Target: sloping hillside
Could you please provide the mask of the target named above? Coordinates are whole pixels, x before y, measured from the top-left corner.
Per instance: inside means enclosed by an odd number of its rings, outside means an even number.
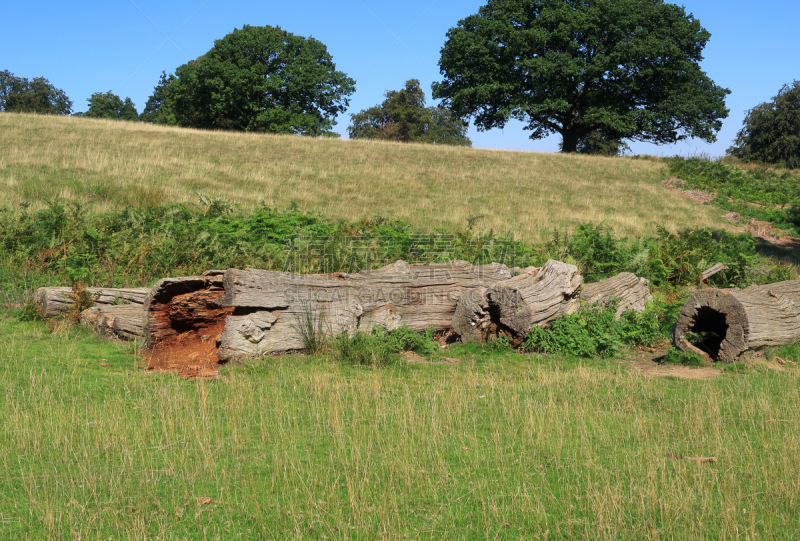
[[[502,233],[514,231],[520,239],[534,240],[543,233],[589,221],[605,221],[621,235],[650,235],[658,223],[671,229],[724,226],[713,208],[696,204],[662,187],[663,165],[653,161],[338,140],[200,131],[121,122],[62,117],[47,117],[0,113],[0,206],[12,207],[24,203],[38,205],[51,198],[78,199],[100,211],[125,205],[146,206],[171,202],[198,201],[198,195],[219,198],[248,207],[264,203],[283,208],[294,202],[303,209],[319,211],[332,218],[356,218],[376,215],[406,218],[418,229],[463,227],[470,216],[484,216],[481,226]]]

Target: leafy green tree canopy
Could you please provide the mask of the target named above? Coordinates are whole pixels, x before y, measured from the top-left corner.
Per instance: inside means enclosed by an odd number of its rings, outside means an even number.
[[[462,117],[474,117],[479,130],[503,127],[511,118],[524,122],[534,140],[559,132],[564,152],[575,152],[581,140],[599,129],[608,141],[630,139],[661,144],[672,143],[692,136],[712,142],[728,114],[724,99],[730,91],[716,85],[700,68],[701,54],[710,36],[697,19],[678,6],[659,0],[489,0],[487,5],[449,30],[439,63],[445,81],[433,85],[434,97],[443,99],[446,106]]]
[[[216,41],[212,49],[197,59],[176,69],[176,79],[166,87],[166,103],[179,125],[199,128],[313,135],[323,135],[335,125],[335,117],[346,110],[349,103],[348,97],[355,91],[355,81],[337,69],[325,45],[313,38],[304,38],[272,26],[256,27],[247,25]]]
[[[99,118],[121,120],[138,120],[138,115],[135,106],[129,97],[126,97],[124,101],[110,90],[108,92],[102,93],[93,93],[91,97],[86,100],[89,104],[89,109],[85,112],[75,115],[90,118]]]
[[[466,135],[469,124],[442,107],[426,107],[426,99],[419,80],[411,79],[405,83],[405,87],[398,91],[389,91],[385,93],[386,100],[381,104],[352,115],[352,124],[347,128],[351,139],[373,139],[397,141],[471,146],[471,141]]]
[[[56,114],[67,115],[71,113],[72,103],[63,90],[58,89],[41,76],[32,80],[17,77],[7,69],[0,73],[0,111],[26,113],[49,114]]]
[[[166,92],[167,88],[175,79],[174,74],[167,75],[166,72],[162,72],[158,83],[154,88],[153,93],[148,100],[143,111],[139,116],[139,120],[146,122],[157,124],[167,124],[165,125],[175,124],[175,119],[166,105]]]
[[[795,81],[791,84],[784,85],[776,96],[770,101],[760,104],[747,113],[742,130],[738,134],[733,147],[729,148],[728,153],[747,162],[756,161],[794,169],[800,167],[800,81]]]

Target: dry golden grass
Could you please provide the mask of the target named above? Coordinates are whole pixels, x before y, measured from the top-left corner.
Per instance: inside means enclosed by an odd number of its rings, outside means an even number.
[[[199,193],[250,207],[263,203],[282,208],[295,201],[303,210],[318,211],[330,217],[350,219],[380,215],[407,219],[417,228],[462,228],[470,216],[484,216],[481,226],[503,234],[513,230],[520,240],[534,240],[541,233],[582,223],[605,221],[622,235],[650,235],[658,223],[670,229],[723,226],[715,209],[695,204],[660,186],[664,166],[656,161],[414,145],[204,131],[78,118],[0,114],[0,205],[36,204],[55,197],[92,202],[98,212],[126,205],[145,206],[171,202],[197,201]]]

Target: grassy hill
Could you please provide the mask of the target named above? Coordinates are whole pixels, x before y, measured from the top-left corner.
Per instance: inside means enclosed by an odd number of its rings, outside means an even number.
[[[659,184],[664,175],[683,175],[689,188],[720,190],[722,201],[762,212],[768,208],[745,205],[778,191],[794,207],[793,179],[749,176],[732,183],[720,164],[666,162],[207,132],[84,119],[0,114],[0,336],[0,459],[7,473],[0,480],[0,539],[698,539],[793,539],[800,530],[797,495],[800,478],[799,346],[776,347],[728,366],[661,366],[671,325],[701,270],[720,260],[730,268],[711,279],[718,286],[742,286],[797,277],[794,269],[757,256],[752,237],[686,229],[722,226],[722,208],[695,204]],[[512,352],[508,343],[432,345],[432,353],[396,356],[391,363],[365,365],[343,353],[341,336],[317,355],[267,357],[222,367],[219,379],[191,381],[143,370],[141,344],[104,341],[69,319],[38,321],[31,305],[20,307],[38,285],[145,285],[163,277],[237,266],[280,269],[287,237],[330,237],[328,253],[348,262],[353,254],[341,249],[346,235],[363,235],[381,258],[408,257],[410,235],[433,227],[460,228],[474,215],[486,215],[480,226],[518,233],[523,264],[540,264],[549,256],[577,263],[585,276],[595,278],[627,270],[650,279],[656,301],[624,327],[609,324],[614,310],[580,312],[552,332],[550,346]],[[622,241],[603,227],[584,226],[560,242],[534,243],[543,232],[605,220],[620,235],[641,237]],[[241,211],[168,207],[167,202],[200,202],[200,196],[236,203]],[[401,217],[412,223],[375,220],[358,224],[356,218],[376,215]],[[320,215],[263,208],[262,203],[285,209],[293,202]],[[657,223],[683,234],[654,236]],[[606,358],[586,352],[592,343],[601,344]],[[52,203],[55,198],[82,202],[88,208]],[[467,231],[460,255],[474,247]],[[750,193],[758,186],[772,187],[767,195]]]
[[[63,117],[0,114],[0,206],[41,205],[44,200],[59,198],[89,202],[94,210],[105,211],[128,205],[144,207],[171,202],[197,202],[200,195],[222,199],[249,208],[264,202],[282,209],[295,201],[302,210],[318,211],[331,218],[351,219],[377,215],[408,219],[418,231],[437,227],[462,228],[470,216],[485,216],[480,226],[500,233],[515,232],[520,240],[536,240],[556,228],[567,228],[581,223],[606,221],[618,234],[630,236],[652,235],[657,223],[671,230],[700,227],[725,227],[713,208],[697,205],[659,185],[666,168],[656,161],[354,141],[200,131],[121,122]]]

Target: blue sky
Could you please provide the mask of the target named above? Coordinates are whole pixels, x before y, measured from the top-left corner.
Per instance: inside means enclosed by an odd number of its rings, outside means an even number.
[[[86,99],[94,92],[110,90],[124,97],[129,96],[141,111],[162,70],[169,71],[209,50],[216,39],[245,24],[279,26],[298,35],[315,37],[327,45],[339,69],[358,80],[348,113],[339,117],[336,131],[345,134],[350,114],[380,102],[385,91],[400,88],[407,79],[419,78],[429,96],[431,83],[440,78],[437,63],[446,32],[461,19],[476,12],[484,2],[472,0],[330,0],[260,1],[180,0],[169,2],[150,0],[115,0],[74,3],[49,1],[7,2],[0,23],[0,70],[7,69],[21,77],[44,76],[72,98],[75,111],[86,110]],[[782,85],[800,77],[800,60],[796,26],[800,18],[800,3],[796,0],[762,0],[756,3],[742,0],[689,0],[684,5],[712,34],[702,67],[716,83],[733,90],[727,101],[731,113],[714,145],[693,139],[670,147],[633,143],[634,152],[667,155],[703,152],[722,156],[740,127],[746,110],[774,96]],[[470,135],[476,147],[542,151],[557,151],[559,137],[532,141],[516,122],[503,129],[480,132],[471,127]]]

